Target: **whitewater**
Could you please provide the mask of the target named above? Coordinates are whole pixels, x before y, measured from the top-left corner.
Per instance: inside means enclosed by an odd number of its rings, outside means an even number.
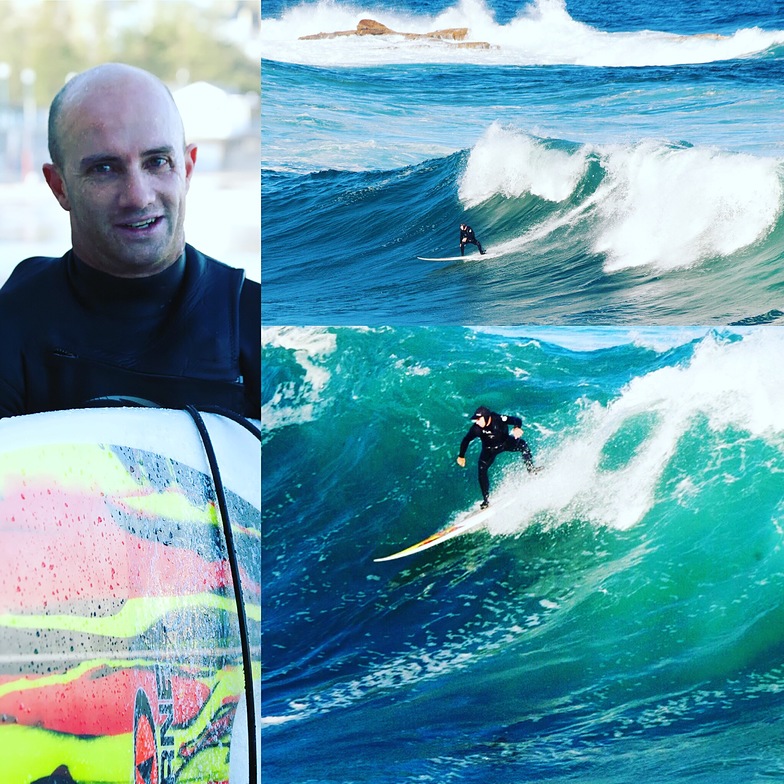
[[[276,18],[267,18],[262,39],[267,57],[281,61],[320,66],[365,66],[424,63],[521,66],[536,65],[571,65],[621,67],[666,66],[732,60],[773,51],[784,44],[784,30],[766,29],[757,26],[734,29],[716,28],[698,32],[674,32],[644,29],[624,31],[603,30],[572,18],[564,0],[536,0],[529,4],[518,4],[516,16],[503,23],[499,22],[495,10],[480,0],[464,0],[437,13],[419,13],[422,6],[360,7],[321,0],[322,2],[290,5]],[[355,30],[359,19],[383,17],[383,24],[395,32],[422,34],[445,29],[465,28],[470,32],[464,42],[473,46],[457,46],[445,40],[406,40],[404,35],[330,38],[316,41],[304,39],[321,34]]]

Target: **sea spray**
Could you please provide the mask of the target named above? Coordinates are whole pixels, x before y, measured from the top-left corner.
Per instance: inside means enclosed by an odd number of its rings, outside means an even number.
[[[679,147],[646,140],[631,147],[609,150],[603,155],[606,178],[596,195],[599,217],[598,234],[594,241],[594,250],[606,256],[605,269],[610,272],[625,268],[649,265],[661,270],[686,267],[719,257],[727,257],[765,239],[781,218],[784,196],[780,161],[703,148]]]
[[[711,333],[697,347],[693,357],[686,363],[661,368],[633,379],[616,398],[605,404],[594,402],[586,406],[575,429],[540,458],[546,469],[533,479],[524,477],[522,470],[513,471],[499,491],[502,499],[517,495],[520,499],[516,513],[506,512],[489,523],[490,530],[500,533],[518,532],[535,520],[544,520],[549,525],[581,519],[623,530],[641,522],[657,502],[657,490],[677,450],[703,418],[711,430],[718,433],[732,429],[766,441],[773,449],[784,444],[784,416],[778,403],[784,383],[784,369],[768,367],[768,359],[784,350],[784,333],[776,330],[757,331],[742,340],[720,332]],[[689,483],[689,493],[700,492],[693,479]]]
[[[427,63],[436,64],[517,65],[521,66],[566,64],[594,67],[641,67],[713,62],[756,55],[783,43],[784,30],[765,30],[755,27],[739,27],[729,33],[680,34],[667,29],[606,31],[571,17],[565,0],[538,0],[523,5],[513,18],[500,23],[490,6],[481,0],[463,0],[437,14],[407,12],[402,8],[364,6],[360,8],[344,3],[322,0],[290,7],[277,17],[266,18],[262,27],[262,44],[265,57],[277,61],[303,64],[365,67],[370,65]],[[321,40],[299,40],[306,36],[354,31],[362,18],[372,18],[395,32],[421,34],[447,28],[468,28],[468,41],[487,46],[463,47],[441,40],[406,39],[399,35],[375,36],[343,36]]]

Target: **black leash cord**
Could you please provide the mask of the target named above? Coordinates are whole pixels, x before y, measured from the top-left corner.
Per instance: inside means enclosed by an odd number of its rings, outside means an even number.
[[[260,442],[261,438],[261,431],[253,422],[231,410],[226,408],[215,406],[201,406],[200,409],[203,412],[211,413],[219,415],[231,420],[243,427],[256,437]]]
[[[199,411],[189,404],[185,409],[193,420],[199,432],[205,451],[212,475],[217,503],[222,521],[233,584],[237,609],[242,653],[248,725],[249,773],[249,784],[254,784],[257,780],[257,750],[255,718],[255,702],[254,698],[250,643],[241,584],[241,580],[229,515],[225,491],[213,445],[206,425]],[[239,418],[230,417],[239,423]]]

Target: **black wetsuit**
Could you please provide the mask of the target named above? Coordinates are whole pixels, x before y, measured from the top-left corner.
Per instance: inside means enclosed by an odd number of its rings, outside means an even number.
[[[481,254],[485,253],[473,230],[470,226],[465,225],[465,228],[460,228],[460,247],[461,255],[464,255],[465,245],[468,244],[473,244],[477,246]]]
[[[478,424],[474,423],[462,441],[460,447],[459,457],[464,458],[470,442],[479,437],[482,444],[478,465],[478,477],[484,503],[488,503],[489,489],[488,470],[499,453],[509,451],[522,453],[525,464],[529,472],[534,470],[533,459],[530,448],[524,438],[516,438],[509,433],[509,427],[522,428],[522,421],[519,417],[503,415],[491,412],[485,427],[481,428]]]
[[[229,267],[186,245],[184,256],[164,271],[146,278],[120,279],[89,267],[70,251],[60,259],[36,257],[20,262],[0,291],[0,417],[78,407],[99,396],[139,397],[169,408],[219,406],[253,418],[260,417],[260,284],[245,279],[244,271]]]

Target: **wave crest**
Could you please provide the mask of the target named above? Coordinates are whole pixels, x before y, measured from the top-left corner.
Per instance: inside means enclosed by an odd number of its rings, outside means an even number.
[[[525,6],[515,18],[505,24],[498,22],[485,0],[462,0],[436,15],[412,14],[381,7],[359,7],[330,0],[290,7],[279,19],[264,19],[261,44],[266,58],[287,62],[317,65],[365,66],[398,63],[470,63],[482,65],[565,65],[631,67],[707,63],[773,53],[784,43],[784,30],[764,30],[757,27],[740,29],[731,34],[713,32],[685,35],[664,31],[642,30],[623,32],[604,31],[574,19],[568,12],[564,0],[537,0]],[[468,43],[487,43],[487,47],[465,47],[439,40],[407,40],[402,36],[344,36],[322,40],[299,40],[304,36],[355,30],[359,20],[370,17],[393,30],[421,34],[447,28],[468,27]]]
[[[497,196],[517,200],[531,195],[557,205],[544,212],[542,219],[509,245],[520,245],[578,221],[594,252],[605,256],[605,272],[648,266],[663,270],[693,267],[715,258],[728,257],[764,241],[779,224],[784,208],[781,162],[777,159],[649,140],[635,144],[598,147],[541,139],[493,123],[472,150],[459,184],[459,196],[465,208],[475,207]],[[591,161],[598,165],[598,177],[592,177]]]

